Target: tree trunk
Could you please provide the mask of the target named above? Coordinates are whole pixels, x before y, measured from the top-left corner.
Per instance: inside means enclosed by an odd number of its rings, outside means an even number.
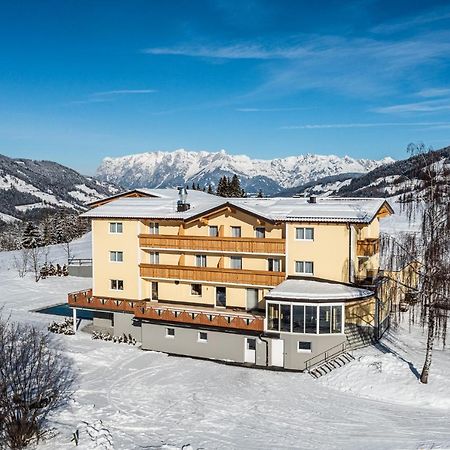
[[[433,347],[435,335],[435,310],[432,306],[429,308],[428,325],[427,344],[426,355],[425,360],[420,379],[421,383],[427,384],[428,382],[429,369],[430,369],[432,358]]]

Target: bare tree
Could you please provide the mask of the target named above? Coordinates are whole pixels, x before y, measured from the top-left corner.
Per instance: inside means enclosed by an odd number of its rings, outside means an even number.
[[[29,325],[14,323],[0,318],[0,448],[20,449],[32,443],[37,443],[49,432],[47,420],[49,415],[64,405],[70,397],[74,380],[70,362],[57,347],[55,342],[50,340],[48,335]]]
[[[35,280],[37,283],[40,279],[40,274],[42,263],[42,258],[44,254],[45,247],[34,246],[36,247],[28,248],[29,252],[30,262],[31,268],[34,274]]]
[[[450,305],[450,164],[447,156],[425,149],[424,144],[418,145],[410,144],[408,149],[415,159],[409,174],[411,193],[403,197],[404,208],[411,222],[415,220],[420,224],[420,232],[405,235],[401,238],[391,240],[389,253],[391,265],[404,266],[409,263],[408,275],[394,281],[395,297],[400,293],[407,300],[413,298],[410,320],[414,321],[417,313],[420,322],[427,332],[426,355],[420,378],[421,383],[428,383],[434,345],[437,338],[445,346]]]
[[[25,248],[22,248],[22,249],[18,251],[18,254],[14,256],[14,266],[17,270],[20,278],[24,278],[29,266],[29,249]]]

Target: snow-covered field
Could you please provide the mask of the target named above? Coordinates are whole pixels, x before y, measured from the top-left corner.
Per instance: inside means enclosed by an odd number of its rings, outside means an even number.
[[[355,352],[357,360],[316,381],[306,374],[276,372],[223,365],[218,363],[169,356],[122,344],[91,340],[88,334],[81,332],[74,336],[54,336],[64,345],[78,375],[78,386],[69,407],[53,416],[57,436],[40,445],[41,449],[73,449],[72,434],[79,427],[81,440],[78,448],[102,448],[129,449],[153,448],[176,449],[190,444],[193,449],[271,449],[314,448],[389,449],[450,448],[450,352],[435,351],[429,386],[420,385],[414,372],[420,369],[424,354],[424,338],[420,329],[414,329],[409,333],[406,323],[386,336],[380,349],[370,348]],[[29,321],[43,327],[56,318],[29,311],[43,306],[65,302],[67,292],[90,287],[90,280],[72,277],[48,279],[35,283],[31,276],[21,280],[13,268],[13,252],[0,253],[1,304],[14,320]],[[72,247],[77,257],[89,257],[90,238],[88,234]],[[54,245],[49,258],[55,262],[64,262],[64,249]]]

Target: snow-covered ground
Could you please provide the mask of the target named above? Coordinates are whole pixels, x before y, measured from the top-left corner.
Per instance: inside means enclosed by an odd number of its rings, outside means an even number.
[[[420,329],[415,328],[409,333],[406,323],[385,337],[380,348],[363,349],[355,352],[356,361],[316,381],[307,374],[277,372],[244,368],[144,351],[128,345],[92,340],[88,334],[81,332],[74,336],[54,336],[64,345],[78,375],[77,389],[69,406],[55,415],[52,423],[58,433],[54,438],[40,445],[41,449],[73,449],[72,434],[77,428],[81,431],[79,448],[106,448],[125,449],[154,448],[175,449],[190,444],[192,448],[217,449],[287,449],[296,448],[409,449],[450,448],[450,352],[439,350],[435,351],[429,386],[420,385],[415,374],[423,361],[424,337]],[[67,292],[90,287],[90,279],[53,277],[36,283],[31,276],[20,279],[13,267],[14,252],[0,253],[1,304],[5,314],[11,313],[12,319],[31,322],[44,327],[56,317],[30,312],[42,306],[65,302]],[[90,238],[88,234],[72,246],[77,257],[89,257]],[[64,248],[52,246],[49,260],[64,263]]]

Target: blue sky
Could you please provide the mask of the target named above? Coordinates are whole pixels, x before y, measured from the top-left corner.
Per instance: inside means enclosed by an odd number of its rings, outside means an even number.
[[[216,151],[223,148],[234,154],[244,153],[257,158],[281,157],[303,153],[337,154],[368,158],[405,157],[407,143],[421,141],[436,148],[450,145],[450,6],[449,2],[379,1],[370,0],[316,2],[270,0],[228,1],[223,0],[155,1],[75,0],[5,1],[0,5],[0,152],[9,156],[56,160],[86,173],[93,173],[102,158],[153,150],[187,149]]]

